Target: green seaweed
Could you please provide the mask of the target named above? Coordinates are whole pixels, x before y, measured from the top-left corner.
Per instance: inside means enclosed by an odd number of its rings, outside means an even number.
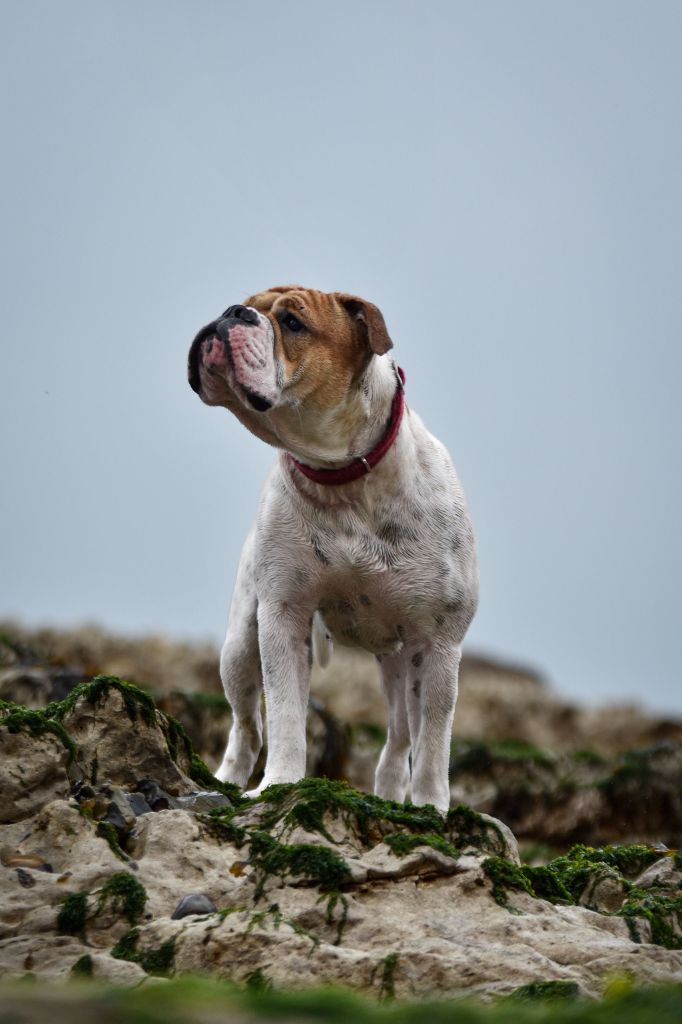
[[[419,846],[428,846],[447,856],[457,859],[461,855],[455,847],[441,836],[433,834],[405,833],[397,833],[384,837],[384,842],[398,857],[404,857]]]
[[[506,850],[506,843],[499,827],[492,821],[487,819],[467,805],[459,804],[449,810],[446,817],[446,827],[451,833],[451,842],[460,851],[472,847],[476,849],[489,851],[495,854],[504,854]]]
[[[133,927],[122,936],[111,950],[111,954],[114,958],[136,962],[138,958],[137,945],[139,934],[139,928]]]
[[[246,975],[244,980],[247,991],[260,994],[268,992],[272,989],[272,983],[263,972],[261,968],[258,968]]]
[[[382,972],[379,996],[379,1000],[393,1000],[395,997],[395,974],[400,957],[399,952],[392,952],[385,957],[381,962]]]
[[[556,858],[546,866],[552,873],[559,877],[563,885],[569,892],[573,902],[577,902],[584,891],[595,870],[605,866],[613,869],[626,879],[634,877],[662,856],[661,852],[644,845],[593,847],[577,844],[567,854]]]
[[[676,950],[682,949],[682,895],[674,896],[652,889],[643,890],[633,886],[618,914],[625,918],[632,940],[638,943],[642,941],[637,923],[639,919],[645,919],[649,925],[652,943]],[[674,929],[673,922],[677,922],[678,930]]]
[[[481,866],[492,883],[492,895],[496,902],[501,906],[511,910],[515,909],[509,905],[508,890],[512,889],[525,892],[530,895],[535,895],[532,886],[525,873],[524,869],[501,857],[493,856],[485,860]]]
[[[536,981],[521,986],[514,990],[507,998],[514,1001],[532,1002],[543,1001],[551,1002],[558,1001],[573,1001],[579,997],[580,991],[578,984],[574,982],[562,980],[549,980],[545,981]]]
[[[192,749],[189,759],[188,775],[205,790],[220,792],[235,804],[242,805],[248,801],[243,797],[239,787],[232,783],[221,782],[215,777],[202,759]]]
[[[267,876],[278,875],[283,881],[286,876],[303,877],[318,882],[323,891],[338,890],[341,885],[349,880],[350,874],[348,867],[341,857],[326,847],[313,844],[283,844],[262,830],[255,830],[250,833],[250,859],[259,873],[255,895],[256,900],[261,896]]]
[[[515,890],[556,903],[578,904],[590,881],[598,873],[607,870],[621,882],[628,896],[614,915],[625,918],[632,941],[642,942],[638,921],[647,920],[652,942],[670,949],[682,949],[682,893],[676,895],[655,886],[645,890],[632,885],[628,879],[665,855],[658,850],[642,845],[593,848],[577,844],[567,855],[559,857],[541,867],[517,866],[499,857],[488,858],[483,864],[483,869],[493,883],[492,894],[497,903],[513,912],[515,908],[509,904],[508,891]]]
[[[191,779],[199,784],[202,789],[221,793],[225,796],[235,805],[242,805],[248,801],[243,797],[239,788],[232,783],[224,783],[216,779],[202,759],[194,752],[192,743],[186,731],[180,722],[171,715],[161,715],[160,722],[163,727],[170,756],[177,763],[181,747],[188,762],[188,773]]]
[[[98,901],[98,911],[108,904],[115,913],[124,915],[131,925],[135,925],[143,913],[147,900],[147,894],[141,883],[128,872],[118,872],[110,877],[100,891]]]
[[[332,925],[336,922],[336,936],[333,945],[341,945],[343,935],[348,919],[348,900],[344,894],[338,890],[333,890],[328,894],[326,909],[326,921],[328,925]],[[335,920],[334,915],[334,911],[339,904],[341,907],[341,912]],[[322,895],[319,900],[323,899]]]
[[[153,976],[166,977],[170,976],[173,972],[175,947],[175,937],[172,937],[157,948],[141,951],[139,963],[141,967],[149,974]]]
[[[106,841],[114,854],[117,858],[123,861],[129,860],[128,856],[120,847],[117,831],[111,823],[103,821],[98,821],[95,830],[95,834]],[[82,813],[87,816],[85,812]]]
[[[96,708],[113,689],[121,694],[128,716],[132,722],[137,722],[138,716],[148,725],[154,725],[157,713],[154,701],[150,694],[131,683],[110,675],[98,675],[93,679],[74,688],[63,701],[50,703],[43,713],[49,719],[60,721],[72,710],[78,701],[82,699]]]
[[[62,903],[57,920],[57,930],[59,934],[79,936],[83,935],[89,911],[88,892],[81,891],[67,895]]]
[[[292,826],[299,825],[309,831],[316,831],[329,840],[331,837],[324,823],[325,814],[340,819],[355,832],[364,844],[371,843],[371,833],[386,830],[385,825],[397,825],[419,832],[440,832],[443,828],[443,818],[434,807],[403,804],[359,792],[343,782],[321,778],[306,778],[297,783],[274,785],[268,788],[260,798],[270,806],[263,819],[263,827],[270,828],[281,821]]]
[[[121,937],[111,951],[112,957],[132,962],[139,964],[146,973],[154,976],[167,977],[173,973],[175,935],[157,948],[142,950],[138,950],[139,928],[132,928]]]
[[[70,976],[73,978],[85,979],[86,978],[92,978],[94,973],[94,963],[91,955],[85,954],[75,961],[70,970]]]
[[[559,904],[570,904],[574,902],[571,894],[564,883],[560,874],[549,866],[536,866],[522,865],[520,870],[530,885],[535,896]]]
[[[10,733],[28,732],[32,737],[38,737],[50,733],[56,736],[68,753],[67,764],[71,765],[77,754],[77,747],[67,732],[59,721],[51,719],[44,711],[28,709],[21,705],[3,701],[0,707],[0,727],[7,728]]]

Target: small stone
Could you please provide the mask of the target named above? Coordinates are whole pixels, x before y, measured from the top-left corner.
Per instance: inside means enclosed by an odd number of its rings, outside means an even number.
[[[141,793],[134,792],[128,795],[128,801],[133,812],[137,817],[148,813],[152,813],[152,808]]]
[[[17,877],[21,886],[25,888],[31,888],[36,884],[35,880],[29,872],[22,868],[17,868]]]
[[[149,779],[142,779],[135,785],[138,792],[142,793],[153,812],[170,809],[178,809],[179,805],[178,801],[161,788],[157,783]]]
[[[72,787],[72,794],[79,803],[86,800],[93,800],[96,796],[96,791],[82,779],[76,782]]]
[[[216,808],[233,807],[231,801],[222,793],[211,791],[199,791],[199,792],[177,798],[177,803],[181,809],[197,812],[207,812]]]
[[[128,825],[116,804],[113,801],[109,803],[106,814],[102,820],[107,823],[113,826],[117,833],[119,840],[123,840],[128,832]]]
[[[25,854],[15,853],[2,861],[8,867],[20,867],[49,872],[53,871],[52,866],[46,862],[38,854]]]
[[[211,899],[205,895],[201,894],[190,894],[182,899],[171,916],[171,920],[177,920],[192,915],[199,915],[215,913],[217,909],[215,905]]]

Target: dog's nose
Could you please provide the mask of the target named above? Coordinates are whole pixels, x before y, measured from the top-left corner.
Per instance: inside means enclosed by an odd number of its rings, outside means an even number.
[[[236,304],[229,307],[223,314],[222,319],[233,318],[252,325],[257,325],[259,321],[256,311],[243,305]]]

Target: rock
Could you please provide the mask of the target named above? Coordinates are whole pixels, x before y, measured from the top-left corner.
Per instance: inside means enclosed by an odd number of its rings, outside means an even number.
[[[156,811],[167,810],[173,808],[177,809],[180,805],[179,801],[165,791],[154,781],[150,779],[142,779],[136,783],[136,788],[138,792],[142,794],[146,802],[152,811]]]
[[[71,788],[67,772],[69,753],[59,738],[50,732],[34,736],[28,731],[12,732],[0,718],[0,763],[2,767],[0,774],[0,824],[26,819],[37,813],[49,800],[66,796]]]
[[[77,764],[86,779],[95,782],[105,764],[103,776],[116,785],[133,788],[138,779],[151,777],[164,789],[174,796],[190,792],[196,788],[186,774],[189,764],[184,747],[177,748],[177,762],[170,754],[168,725],[148,697],[144,702],[142,692],[131,687],[106,685],[106,678],[100,686],[94,680],[65,712],[61,723],[78,748]]]
[[[158,712],[146,695],[115,680],[99,679],[34,718],[3,707],[0,739],[24,744],[20,751],[27,778],[42,780],[23,795],[17,773],[0,783],[21,805],[0,826],[0,974],[63,978],[86,973],[126,984],[179,971],[197,971],[243,983],[254,977],[277,986],[345,985],[381,996],[416,997],[479,994],[488,998],[554,980],[591,996],[600,995],[609,976],[626,972],[642,984],[675,980],[682,972],[680,865],[677,855],[647,846],[582,848],[537,867],[521,866],[514,833],[497,817],[458,803],[444,817],[433,808],[392,803],[355,790],[342,782],[309,778],[295,785],[272,787],[260,800],[248,802],[216,781],[197,760],[182,731]],[[674,811],[675,749],[656,749],[647,762],[622,760],[600,786],[584,785],[585,792],[598,792],[609,814],[621,799],[637,800],[637,778],[650,797],[662,792]],[[494,757],[487,775],[498,794],[516,793],[516,817],[530,814],[520,785],[525,771],[527,804],[557,810],[541,797],[562,772],[562,760],[525,753],[503,770]],[[55,771],[56,784],[38,769],[44,757]],[[660,820],[662,801],[647,820]],[[178,905],[178,892],[191,894]]]
[[[137,816],[152,812],[152,808],[141,793],[134,792],[129,794],[128,799],[133,813]]]
[[[217,909],[215,905],[211,899],[205,895],[201,894],[191,894],[182,898],[171,916],[171,920],[178,920],[193,915],[203,915],[215,913]]]
[[[222,793],[209,791],[200,791],[189,795],[180,797],[176,801],[178,808],[198,812],[206,812],[218,808],[224,808],[233,806],[232,802]]]
[[[178,699],[176,704],[160,703],[160,708],[182,721],[201,756],[215,766],[223,754],[229,718],[218,675],[219,651],[212,644],[180,643],[156,636],[136,638],[117,636],[91,626],[73,630],[27,629],[8,621],[0,623],[5,642],[0,644],[0,666],[57,669],[66,666],[71,673],[86,679],[102,672],[133,680],[165,701]],[[535,669],[468,653],[462,659],[455,729],[456,738],[484,737],[487,742],[512,740],[555,751],[592,750],[609,758],[630,749],[652,746],[665,740],[682,742],[682,719],[652,715],[631,704],[583,708],[566,702]],[[343,726],[386,728],[386,708],[374,659],[355,651],[338,648],[328,669],[313,668],[311,693]],[[2,696],[15,701],[20,699],[10,683]],[[48,699],[62,699],[64,692],[52,692]]]
[[[634,881],[635,886],[642,889],[647,889],[657,886],[663,886],[672,889],[682,890],[682,861],[672,856],[664,856],[657,860],[639,875]]]
[[[517,836],[527,842],[546,843],[555,847],[565,847],[575,843],[595,845],[612,842],[643,843],[663,840],[673,848],[682,844],[682,744],[668,743],[638,751],[630,751],[610,762],[593,754],[584,753],[555,755],[537,748],[509,742],[497,744],[481,742],[455,745],[451,766],[451,796],[453,801],[463,801],[508,822]]]

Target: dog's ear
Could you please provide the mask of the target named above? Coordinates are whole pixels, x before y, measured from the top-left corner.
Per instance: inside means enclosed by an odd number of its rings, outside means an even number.
[[[354,296],[338,293],[336,297],[340,303],[347,311],[352,320],[360,325],[365,334],[368,345],[372,352],[378,355],[386,354],[393,346],[381,311],[372,303]]]

